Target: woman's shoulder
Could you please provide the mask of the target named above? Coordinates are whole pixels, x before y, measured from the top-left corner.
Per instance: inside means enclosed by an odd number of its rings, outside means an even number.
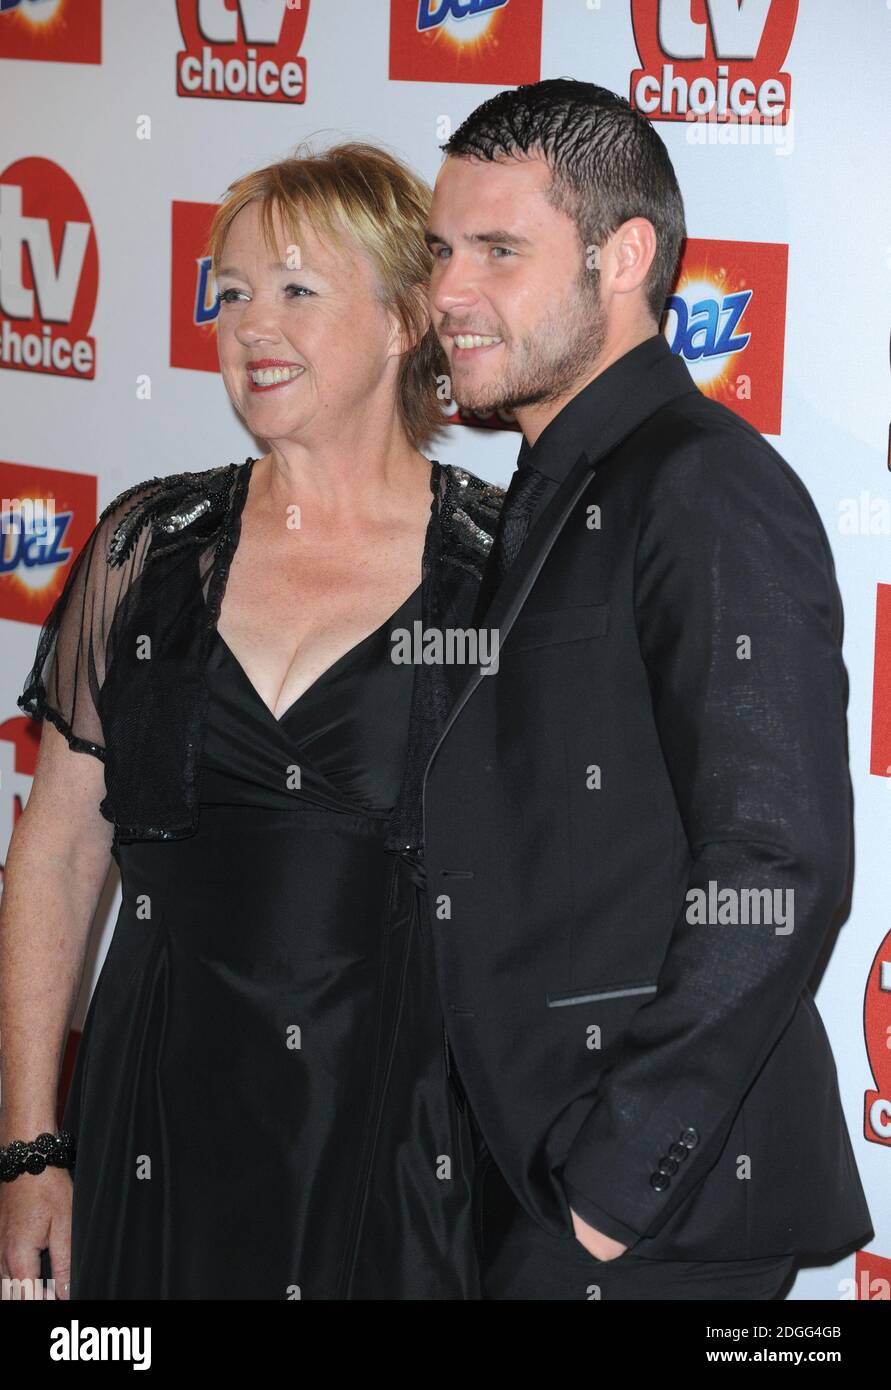
[[[498,513],[506,491],[499,485],[486,480],[459,466],[458,465],[442,465],[443,470],[458,495],[462,495],[474,505],[492,509]]]
[[[228,513],[237,483],[250,459],[243,464],[232,463],[201,470],[153,477],[132,485],[113,498],[102,512],[96,527],[102,532],[102,541],[106,562],[113,567],[121,565],[132,552],[140,536],[149,528],[162,546],[191,531],[204,537],[209,526],[218,525]]]
[[[440,513],[444,535],[456,545],[467,549],[480,560],[484,560],[492,545],[505,493],[503,488],[455,465],[442,465],[440,491]]]

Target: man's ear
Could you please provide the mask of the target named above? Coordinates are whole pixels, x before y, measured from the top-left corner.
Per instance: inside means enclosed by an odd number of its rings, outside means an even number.
[[[623,294],[632,292],[640,287],[646,278],[656,254],[657,238],[652,223],[644,217],[634,217],[621,224],[610,237],[608,243],[609,254],[607,287],[614,293]],[[601,263],[601,271],[605,268]]]

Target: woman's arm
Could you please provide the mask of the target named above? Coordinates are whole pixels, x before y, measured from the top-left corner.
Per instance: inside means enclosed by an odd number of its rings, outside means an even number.
[[[103,763],[97,758],[71,749],[65,737],[47,719],[44,723],[31,794],[9,842],[0,917],[0,1145],[56,1129],[57,1088],[62,1057],[81,978],[93,915],[108,872],[113,828],[98,809],[105,792]],[[70,1230],[70,1178],[66,1171],[50,1168],[40,1175],[24,1174],[0,1188],[0,1276],[38,1278],[40,1249],[49,1245],[55,1278],[66,1268]]]

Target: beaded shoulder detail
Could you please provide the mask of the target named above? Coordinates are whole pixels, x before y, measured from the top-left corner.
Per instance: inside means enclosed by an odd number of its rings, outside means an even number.
[[[113,568],[125,563],[145,525],[149,525],[166,550],[179,540],[183,544],[198,534],[184,535],[200,520],[200,538],[207,540],[208,528],[222,525],[233,502],[233,488],[238,470],[246,465],[231,464],[196,472],[185,472],[140,482],[118,495],[103,512],[100,521],[124,506],[125,510],[117,521],[108,546],[107,561]],[[461,467],[449,465],[439,470],[439,513],[443,539],[443,560],[480,575],[490,551],[505,493],[502,487],[485,481]]]
[[[185,472],[140,482],[118,495],[103,511],[100,521],[130,502],[115,526],[108,546],[107,563],[114,568],[123,564],[132,551],[138,536],[147,524],[164,543],[179,536],[200,519],[222,523],[231,504],[233,483],[240,465],[234,463],[196,472]],[[202,523],[201,536],[206,539],[206,529]]]
[[[480,575],[492,546],[505,491],[501,486],[487,482],[462,468],[452,465],[444,467],[440,506],[440,521],[443,538],[443,560]]]

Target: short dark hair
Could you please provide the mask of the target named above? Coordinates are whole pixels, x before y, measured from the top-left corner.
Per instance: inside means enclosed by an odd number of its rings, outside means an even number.
[[[450,156],[471,156],[487,160],[523,155],[542,156],[554,174],[546,196],[551,204],[575,221],[583,248],[602,245],[612,232],[627,219],[640,215],[652,222],[657,238],[656,252],[645,285],[648,308],[659,323],[676,275],[681,246],[686,234],[683,199],[666,147],[649,120],[634,110],[625,99],[600,86],[569,78],[554,78],[503,91],[476,108],[441,148]]]

